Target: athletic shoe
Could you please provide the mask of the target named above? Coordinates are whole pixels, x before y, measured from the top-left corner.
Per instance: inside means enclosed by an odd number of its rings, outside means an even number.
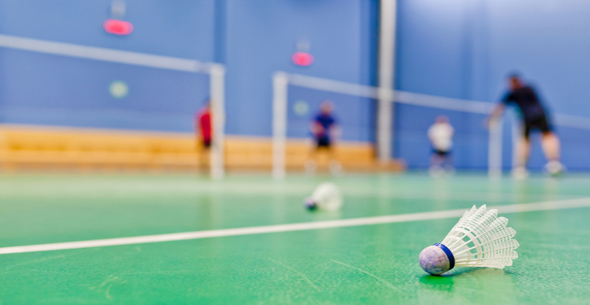
[[[558,161],[549,161],[545,166],[545,171],[550,175],[554,177],[556,177],[562,175],[565,169],[563,165]]]
[[[306,161],[304,166],[305,172],[309,175],[314,175],[317,169],[317,163],[313,160],[308,160],[309,161]]]
[[[512,173],[512,177],[517,180],[524,180],[528,178],[529,174],[529,173],[525,167],[520,166],[518,167],[513,168]]]
[[[429,168],[429,173],[432,178],[441,178],[444,174],[444,170],[439,166],[433,166]]]
[[[337,161],[334,160],[330,162],[329,167],[330,171],[332,175],[338,177],[343,176],[344,173],[342,165]]]

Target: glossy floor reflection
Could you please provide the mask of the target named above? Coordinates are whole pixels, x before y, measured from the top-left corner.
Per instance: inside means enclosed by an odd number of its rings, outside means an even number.
[[[0,303],[19,303],[73,304],[79,303],[216,304],[230,303],[297,304],[315,303],[419,304],[495,304],[588,303],[590,290],[586,284],[590,268],[590,208],[567,209],[506,214],[517,234],[519,259],[504,270],[457,268],[444,276],[436,277],[425,274],[418,265],[418,255],[423,248],[443,239],[458,219],[444,219],[316,230],[226,237],[158,243],[5,255],[0,255]],[[475,204],[492,206],[590,197],[590,177],[570,175],[559,180],[536,176],[526,181],[490,180],[483,176],[468,173],[439,181],[420,174],[400,175],[356,175],[337,178],[293,176],[278,183],[263,175],[236,175],[219,182],[188,175],[146,176],[120,175],[0,175],[0,247],[167,233],[292,223],[468,208]],[[302,208],[302,201],[320,181],[331,180],[341,187],[345,197],[344,207],[339,213],[309,212]]]

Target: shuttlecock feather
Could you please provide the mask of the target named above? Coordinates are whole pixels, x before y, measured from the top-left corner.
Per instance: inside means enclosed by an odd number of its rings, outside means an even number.
[[[340,209],[342,205],[343,201],[342,195],[339,188],[335,184],[328,182],[324,182],[317,187],[314,191],[311,196],[305,199],[304,204],[307,208],[311,210],[320,209],[330,211],[335,211]]]
[[[516,233],[514,229],[507,227],[508,219],[497,216],[498,211],[494,209],[486,210],[486,204],[478,209],[474,206],[465,213],[442,242],[425,248],[420,254],[419,262],[421,267],[427,272],[433,275],[438,275],[448,271],[455,266],[472,267],[483,267],[502,268],[512,265],[512,260],[518,257],[516,250],[520,244],[513,238]]]

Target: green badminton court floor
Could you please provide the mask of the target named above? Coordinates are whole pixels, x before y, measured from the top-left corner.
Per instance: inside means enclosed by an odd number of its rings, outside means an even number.
[[[503,213],[517,233],[519,259],[503,270],[456,268],[446,276],[436,277],[425,274],[418,265],[418,255],[424,247],[441,241],[459,217],[354,226],[112,246],[0,255],[0,304],[367,304],[590,304],[590,207],[562,208],[562,203],[590,200],[590,176],[571,174],[558,180],[539,176],[526,181],[490,180],[483,175],[463,174],[437,180],[421,174],[387,175],[350,175],[338,178],[295,176],[277,182],[264,175],[232,175],[219,182],[192,175],[0,175],[0,247],[7,247],[222,229],[254,227],[464,209],[485,204],[492,206],[553,202],[549,210]],[[321,181],[333,181],[342,188],[346,200],[341,212],[308,212],[302,208],[302,201]]]

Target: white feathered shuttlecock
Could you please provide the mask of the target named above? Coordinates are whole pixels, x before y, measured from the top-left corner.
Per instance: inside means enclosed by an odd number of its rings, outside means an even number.
[[[508,219],[504,217],[497,217],[497,209],[486,210],[486,204],[478,209],[474,206],[465,213],[442,242],[425,248],[420,254],[419,261],[422,268],[427,272],[433,275],[438,275],[448,271],[455,266],[472,267],[483,267],[502,268],[512,265],[512,260],[518,257],[516,250],[520,244],[513,238],[516,233],[514,229],[507,227]]]
[[[311,196],[305,199],[304,203],[305,207],[311,210],[320,209],[330,211],[335,211],[340,209],[342,205],[343,200],[342,195],[339,189],[335,184],[328,182],[324,182],[317,187],[314,191]]]

